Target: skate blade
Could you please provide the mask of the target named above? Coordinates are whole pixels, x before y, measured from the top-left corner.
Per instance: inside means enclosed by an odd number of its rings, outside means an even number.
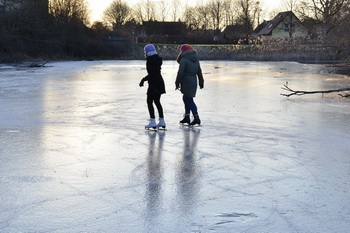
[[[145,126],[145,130],[157,131],[157,127],[148,127],[150,128],[146,127]]]

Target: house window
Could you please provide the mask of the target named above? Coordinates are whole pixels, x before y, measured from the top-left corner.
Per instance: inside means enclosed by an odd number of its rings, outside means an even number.
[[[285,24],[285,26],[284,31],[287,32],[293,32],[294,34],[295,30],[295,25],[293,24]]]

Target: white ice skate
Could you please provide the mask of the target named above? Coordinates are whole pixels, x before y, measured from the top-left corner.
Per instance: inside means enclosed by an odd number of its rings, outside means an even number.
[[[157,125],[155,121],[155,118],[151,118],[150,120],[149,118],[149,124],[145,126],[145,129],[152,129],[150,128],[154,129],[157,129]]]
[[[164,120],[164,118],[159,118],[159,122],[156,127],[160,129],[165,129],[166,128],[166,124]]]

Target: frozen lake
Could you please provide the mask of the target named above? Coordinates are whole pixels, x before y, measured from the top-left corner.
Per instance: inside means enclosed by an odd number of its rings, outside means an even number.
[[[227,62],[201,61],[206,87],[197,93],[196,101],[203,126],[192,128],[179,126],[178,121],[182,119],[183,106],[180,92],[176,91],[174,83],[178,65],[173,61],[165,61],[162,70],[168,93],[162,97],[167,131],[144,131],[148,116],[146,104],[146,87],[140,88],[137,83],[146,75],[145,61],[50,62],[47,67],[33,69],[0,65],[0,233],[36,232],[72,233],[83,232],[121,232],[144,233],[184,232],[315,233],[349,233],[350,220],[350,100],[331,94],[320,94],[286,98],[280,95],[283,84],[288,81],[291,88],[306,90],[323,90],[350,87],[350,77],[326,74],[325,66],[284,62]]]

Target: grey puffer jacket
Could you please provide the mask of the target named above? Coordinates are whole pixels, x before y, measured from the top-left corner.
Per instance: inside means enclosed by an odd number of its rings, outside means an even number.
[[[179,64],[179,69],[177,74],[176,83],[175,81],[176,88],[180,88],[181,91],[185,96],[190,97],[194,97],[196,96],[197,86],[197,75],[198,77],[199,85],[201,89],[204,87],[204,81],[197,53],[195,50],[187,50],[179,55],[177,59],[177,61]]]

